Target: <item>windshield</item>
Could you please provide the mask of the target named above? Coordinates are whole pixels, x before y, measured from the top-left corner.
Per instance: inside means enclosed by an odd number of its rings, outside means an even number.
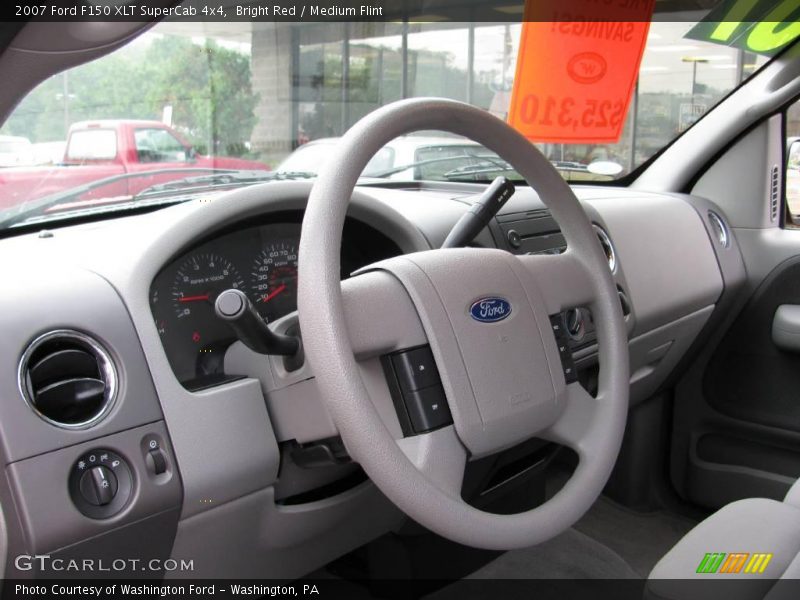
[[[116,52],[49,78],[28,94],[0,129],[3,156],[0,171],[0,227],[9,225],[8,214],[18,214],[18,220],[79,210],[83,201],[97,214],[99,205],[136,201],[143,190],[180,193],[181,184],[158,188],[163,182],[188,180],[196,192],[198,180],[219,183],[219,177],[197,180],[197,176],[234,171],[313,177],[332,153],[338,137],[364,115],[394,100],[435,95],[467,102],[509,121],[518,60],[523,28],[520,10],[507,12],[509,22],[469,23],[432,19],[425,22],[193,22],[163,21]],[[608,118],[619,120],[619,139],[591,143],[530,139],[571,183],[610,181],[626,176],[673,140],[766,62],[767,56],[696,34],[708,10],[681,14],[681,22],[654,20],[650,25],[628,107],[609,105]],[[489,181],[498,174],[519,177],[498,155],[467,140],[438,132],[425,132],[396,139],[373,158],[363,175],[389,180]],[[546,104],[543,99],[535,118],[559,122],[568,106]],[[606,117],[602,104],[597,112],[566,121],[575,128]],[[589,82],[591,65],[584,61],[577,76]],[[248,175],[241,183],[270,179]],[[521,116],[530,115],[531,106],[523,104]],[[45,158],[30,158],[32,146]]]

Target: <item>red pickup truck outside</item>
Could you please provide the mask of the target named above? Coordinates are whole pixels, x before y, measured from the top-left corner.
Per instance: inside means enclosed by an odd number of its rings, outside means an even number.
[[[105,199],[114,201],[131,196],[153,185],[194,175],[190,170],[197,170],[199,175],[214,169],[255,170],[270,170],[267,165],[259,162],[236,158],[199,155],[173,128],[157,121],[119,120],[98,120],[75,123],[70,127],[63,160],[59,165],[38,167],[0,169],[0,210],[98,180],[128,173],[144,173],[141,177],[123,178],[85,193],[80,197],[80,201]],[[158,172],[167,169],[171,171],[164,173]]]

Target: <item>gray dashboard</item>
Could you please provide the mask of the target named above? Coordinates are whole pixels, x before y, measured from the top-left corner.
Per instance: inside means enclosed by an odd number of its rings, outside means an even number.
[[[23,553],[117,553],[192,559],[195,571],[167,576],[298,577],[400,525],[404,518],[353,465],[343,462],[304,468],[291,458],[324,442],[329,451],[338,433],[314,384],[311,366],[288,372],[279,359],[257,355],[236,341],[222,348],[221,370],[241,376],[195,390],[183,386],[170,360],[152,310],[152,284],[169,265],[216,238],[253,227],[274,215],[301,214],[311,186],[306,182],[275,182],[136,216],[17,236],[0,241],[0,261],[4,266],[0,318],[4,339],[0,352],[0,427],[6,482],[0,489],[10,557]],[[588,215],[610,242],[616,261],[614,276],[626,307],[631,355],[631,402],[641,402],[661,386],[703,329],[726,287],[738,284],[743,272],[736,242],[730,235],[723,245],[707,213],[724,214],[700,198],[599,187],[575,188]],[[21,357],[31,342],[51,330],[72,330],[88,334],[106,349],[118,371],[114,405],[103,419],[90,427],[64,428],[43,420],[22,400],[18,375]],[[483,187],[477,185],[417,184],[406,186],[363,185],[354,192],[349,218],[392,242],[398,252],[408,253],[437,247]],[[70,496],[68,483],[81,458],[98,449],[118,454],[130,470],[131,489],[122,509],[107,518],[87,518]],[[509,230],[545,251],[557,251],[559,234],[533,190],[519,189],[493,224],[479,235],[474,244],[521,253],[526,247]],[[362,374],[388,427],[399,439],[402,434],[378,360],[363,361]],[[577,367],[590,388],[597,357],[591,334],[591,315],[579,314],[582,324],[571,343]],[[272,326],[283,332],[297,321],[295,313],[281,314]],[[167,468],[159,473],[150,445],[154,440]],[[370,307],[361,318],[381,318],[379,307]],[[423,342],[409,332],[408,347]],[[516,231],[535,219],[528,233]],[[12,576],[14,564],[6,564],[6,576]],[[136,543],[146,530],[148,544]]]

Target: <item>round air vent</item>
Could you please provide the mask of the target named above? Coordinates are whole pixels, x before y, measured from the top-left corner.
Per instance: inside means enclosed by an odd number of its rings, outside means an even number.
[[[617,264],[616,253],[613,245],[607,233],[600,227],[594,223],[594,227],[604,253],[606,255],[609,267],[612,272],[615,272]]]
[[[68,330],[58,330],[43,335],[32,342],[21,359],[19,370],[19,386],[23,397],[36,414],[49,423],[63,428],[74,429],[88,428],[103,418],[113,406],[117,392],[117,372],[108,352],[94,339],[80,332]]]

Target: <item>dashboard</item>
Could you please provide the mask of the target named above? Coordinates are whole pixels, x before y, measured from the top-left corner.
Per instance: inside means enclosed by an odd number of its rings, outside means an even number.
[[[185,389],[196,391],[241,377],[224,371],[225,352],[237,340],[234,332],[226,322],[216,316],[214,306],[217,295],[228,289],[237,289],[245,293],[267,323],[273,322],[295,311],[297,307],[298,250],[301,226],[299,212],[278,216],[258,225],[240,226],[219,233],[193,246],[167,263],[153,280],[149,298],[154,320],[172,370]],[[345,279],[360,267],[401,253],[400,249],[388,238],[358,221],[351,220],[347,223],[341,255],[341,278]]]
[[[9,532],[9,556],[23,551],[47,554],[66,548],[94,553],[98,542],[136,556],[192,559],[201,576],[297,578],[403,524],[403,515],[343,456],[337,428],[314,381],[313,364],[289,372],[280,358],[253,353],[216,316],[212,306],[219,292],[233,287],[245,293],[260,313],[278,329],[291,324],[296,307],[298,240],[311,183],[286,181],[253,186],[143,214],[1,239],[0,258],[8,271],[0,285],[0,312],[5,341],[0,347],[0,448],[10,484],[0,487],[0,498]],[[589,219],[605,232],[616,256],[613,278],[628,300],[632,403],[644,400],[667,378],[707,321],[725,282],[736,281],[729,266],[739,260],[737,245],[717,243],[706,214],[714,207],[702,199],[615,188],[575,188]],[[391,256],[437,248],[484,187],[473,184],[395,186],[359,186],[354,192],[342,236],[340,276],[348,286],[364,285],[351,272]],[[25,355],[78,356],[83,360],[58,363],[67,385],[89,359],[104,367],[103,391],[107,409],[88,425],[73,428],[44,420],[20,395],[19,376]],[[520,187],[474,245],[522,254],[561,248],[565,241],[534,191]],[[94,458],[118,461],[132,483],[109,514],[93,519],[74,499],[81,461]],[[388,429],[403,437],[380,357],[368,357],[359,362],[362,378]],[[580,326],[574,353],[576,370],[591,378],[597,364],[596,347]],[[365,306],[345,306],[348,315],[390,321],[377,300]],[[72,339],[41,339],[49,334],[63,336],[70,330]],[[681,231],[681,244],[674,244],[674,231]]]

